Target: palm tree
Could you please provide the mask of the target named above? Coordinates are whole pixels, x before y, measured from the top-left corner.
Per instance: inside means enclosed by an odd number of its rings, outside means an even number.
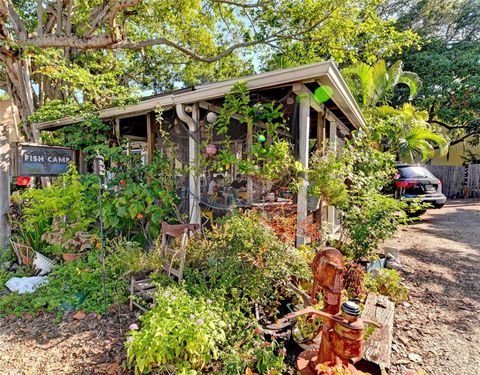
[[[439,155],[447,154],[449,143],[443,135],[435,132],[427,122],[428,116],[426,112],[417,110],[411,103],[404,103],[399,109],[387,104],[393,96],[395,86],[402,83],[409,87],[409,100],[413,99],[421,85],[421,81],[415,73],[403,70],[403,61],[397,61],[388,68],[385,60],[380,60],[372,66],[361,62],[346,68],[342,72],[345,79],[357,101],[370,121],[370,133],[376,133],[372,138],[376,138],[387,148],[395,150],[398,159],[413,162],[425,161],[434,156],[435,149],[439,149]]]
[[[386,102],[393,96],[393,91],[396,86],[401,83],[406,84],[409,88],[409,96],[411,100],[414,97],[421,85],[421,81],[417,74],[403,70],[403,61],[397,61],[388,68],[384,60],[380,60],[373,65],[369,65],[365,63],[361,62],[349,67],[343,69],[342,74],[348,85],[361,107],[366,108],[373,107]]]
[[[419,111],[414,106],[409,103],[405,103],[398,109],[385,105],[371,109],[377,121],[382,121],[390,131],[388,132],[390,144],[396,151],[400,160],[414,163],[420,161],[424,162],[435,155],[435,150],[438,149],[439,155],[444,156],[448,151],[449,143],[446,138],[442,135],[433,131],[427,121],[429,114],[425,111]]]

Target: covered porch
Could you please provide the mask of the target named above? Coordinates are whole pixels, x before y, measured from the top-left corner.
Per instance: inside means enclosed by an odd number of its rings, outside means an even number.
[[[315,64],[254,75],[233,80],[201,85],[173,91],[143,99],[136,104],[105,109],[98,113],[103,122],[111,125],[117,137],[128,139],[128,152],[138,152],[142,154],[146,163],[150,162],[155,152],[172,153],[172,143],[175,162],[180,167],[187,167],[189,174],[183,177],[185,187],[183,197],[190,223],[200,223],[203,211],[216,206],[208,199],[210,182],[219,174],[231,185],[239,174],[235,167],[221,171],[202,171],[199,164],[200,155],[210,152],[204,146],[209,124],[214,122],[225,102],[225,97],[239,79],[246,82],[252,102],[264,103],[273,102],[282,105],[283,120],[287,127],[279,136],[289,140],[296,158],[304,167],[308,168],[310,155],[317,150],[324,152],[329,148],[335,152],[339,152],[352,131],[363,126],[364,120],[359,109],[333,61]],[[307,190],[308,182],[306,178],[302,179],[297,193],[293,196],[286,193],[284,197],[279,197],[278,191],[281,186],[275,186],[277,192],[272,200],[268,195],[269,191],[259,194],[251,179],[247,178],[242,198],[232,203],[229,194],[225,194],[225,206],[248,206],[281,203],[283,199],[295,198],[297,217],[297,246],[306,242],[302,223],[321,220],[328,223],[330,233],[336,233],[340,225],[339,217],[334,207],[324,205],[309,211]],[[251,145],[245,127],[239,126],[241,114],[234,114],[227,134],[240,159]],[[49,131],[81,122],[82,117],[71,117],[34,125],[37,132]],[[215,141],[222,141],[222,135],[214,134],[211,148],[215,151]],[[79,160],[79,172],[87,172],[86,161]],[[161,130],[159,126],[159,112],[161,112]],[[254,126],[261,128],[261,123]]]

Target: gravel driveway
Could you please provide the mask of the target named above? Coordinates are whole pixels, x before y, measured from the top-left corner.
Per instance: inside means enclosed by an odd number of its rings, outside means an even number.
[[[423,216],[421,221],[401,230],[396,237],[387,244],[401,249],[401,261],[404,266],[403,277],[407,286],[411,288],[410,300],[396,308],[391,374],[404,374],[406,369],[423,370],[424,374],[461,375],[480,375],[480,200],[459,200],[448,202],[446,206],[439,210],[431,210]]]

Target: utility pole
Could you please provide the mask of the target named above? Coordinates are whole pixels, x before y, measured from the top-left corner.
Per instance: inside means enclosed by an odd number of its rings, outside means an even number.
[[[0,250],[5,250],[8,246],[10,234],[10,227],[8,217],[10,201],[10,161],[11,155],[10,155],[9,132],[9,124],[4,122],[0,124]]]

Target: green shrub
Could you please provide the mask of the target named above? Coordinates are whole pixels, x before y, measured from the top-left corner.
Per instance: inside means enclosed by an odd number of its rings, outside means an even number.
[[[253,212],[248,212],[241,215],[236,215],[226,220],[220,228],[208,233],[206,237],[191,241],[187,253],[189,268],[186,273],[187,283],[193,285],[205,283],[210,290],[221,289],[238,297],[245,298],[247,302],[253,302],[268,303],[270,298],[278,299],[277,290],[294,276],[307,279],[311,277],[311,272],[307,263],[296,248],[290,246],[279,240],[271,229],[263,224],[258,215]]]
[[[103,313],[103,291],[101,263],[97,252],[90,252],[87,258],[82,258],[74,262],[56,265],[53,272],[48,275],[48,284],[41,286],[31,294],[10,293],[0,297],[0,315],[34,313],[41,311],[62,313],[64,309],[83,309],[88,312]],[[126,292],[129,282],[107,267],[106,272],[106,282],[107,304],[126,302]],[[18,272],[9,274],[10,277],[21,277],[27,274]]]
[[[135,368],[135,373],[149,373],[155,368],[165,369],[177,373],[196,373],[186,371],[195,370],[200,370],[210,363],[210,361],[218,358],[220,346],[226,342],[225,330],[228,324],[222,319],[222,312],[213,301],[198,297],[192,297],[185,291],[177,287],[170,287],[160,291],[157,295],[157,305],[141,317],[142,327],[139,331],[131,331],[126,343],[128,363]]]
[[[387,296],[395,303],[400,303],[408,299],[409,289],[401,283],[400,276],[396,270],[385,269],[382,269],[366,274],[365,285],[368,290]]]

